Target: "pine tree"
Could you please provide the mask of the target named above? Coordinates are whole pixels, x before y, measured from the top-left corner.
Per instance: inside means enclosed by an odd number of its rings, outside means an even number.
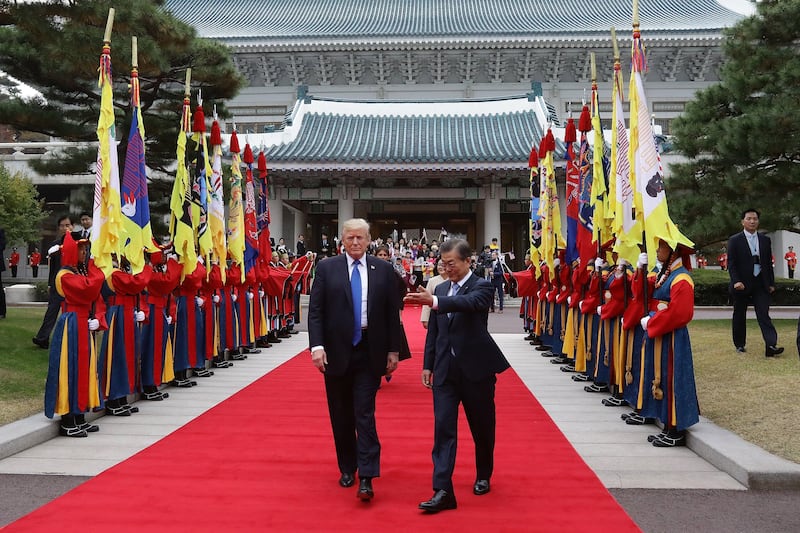
[[[800,0],[767,0],[758,4],[757,13],[727,30],[723,50],[727,59],[720,73],[720,82],[698,93],[696,99],[688,104],[684,114],[674,123],[675,147],[691,160],[673,167],[670,182],[670,212],[681,225],[681,229],[701,246],[721,240],[740,229],[741,210],[752,206],[761,211],[761,228],[769,230],[787,229],[797,231],[800,208],[800,74],[800,54],[796,45],[800,40]]]
[[[182,106],[186,68],[192,68],[192,107],[196,105],[196,89],[201,88],[207,116],[211,114],[211,106],[215,105],[220,116],[226,117],[224,101],[235,96],[243,82],[232,61],[229,51],[219,43],[198,38],[192,27],[176,19],[163,8],[164,0],[141,0],[121,2],[94,0],[49,1],[38,3],[19,3],[9,0],[0,0],[0,69],[39,90],[44,98],[27,101],[14,98],[0,101],[0,124],[7,124],[21,131],[42,133],[62,140],[95,143],[100,99],[97,68],[109,6],[116,10],[111,40],[117,136],[120,142],[119,160],[124,161],[132,113],[129,94],[131,63],[131,36],[137,36],[142,109],[146,131],[147,164],[152,169],[165,172],[175,163],[175,149]],[[69,174],[88,173],[96,158],[96,144],[82,149],[71,150],[58,160],[38,160],[33,168],[43,174]]]

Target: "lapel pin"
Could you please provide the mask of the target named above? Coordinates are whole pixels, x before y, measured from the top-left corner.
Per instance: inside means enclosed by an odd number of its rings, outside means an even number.
[[[370,269],[374,270],[375,268],[375,266],[374,265],[370,265]]]

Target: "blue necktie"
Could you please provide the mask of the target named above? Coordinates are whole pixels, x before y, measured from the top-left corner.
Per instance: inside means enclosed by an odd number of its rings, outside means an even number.
[[[360,263],[359,259],[353,262],[353,270],[351,276],[351,290],[353,302],[354,323],[353,340],[352,344],[355,346],[360,342],[362,337],[361,322],[362,292],[361,279],[358,267]]]
[[[458,292],[460,288],[461,287],[457,284],[459,283],[451,282],[450,291],[449,289],[448,296],[455,296]],[[452,312],[447,314],[448,318],[452,318]]]

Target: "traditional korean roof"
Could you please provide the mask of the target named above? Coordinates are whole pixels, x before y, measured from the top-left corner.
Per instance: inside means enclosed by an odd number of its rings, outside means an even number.
[[[615,26],[622,33],[631,26],[632,0],[484,0],[307,0],[300,2],[293,0],[166,0],[165,7],[178,18],[195,27],[201,37],[217,39],[234,46],[288,47],[302,45],[322,46],[336,44],[392,43],[403,44],[428,41],[443,42],[468,38],[475,40],[558,40],[581,39],[602,36],[607,39],[610,27]],[[677,38],[686,35],[719,35],[721,29],[733,25],[754,10],[753,3],[746,0],[639,0],[641,26],[646,35],[669,34]]]
[[[433,170],[476,169],[526,169],[531,148],[538,145],[552,118],[543,99],[523,96],[510,98],[440,102],[345,101],[307,97],[299,100],[284,130],[279,132],[247,135],[247,139],[255,148],[264,150],[271,167],[298,170],[316,168],[334,169]],[[558,142],[557,152],[563,153],[563,144]]]

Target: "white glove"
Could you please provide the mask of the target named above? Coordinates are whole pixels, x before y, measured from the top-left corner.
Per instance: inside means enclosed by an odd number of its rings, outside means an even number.
[[[235,302],[236,302],[238,298],[236,293],[232,293],[231,296],[232,301]]]
[[[196,297],[195,299],[197,306],[202,308],[204,304],[205,300],[201,297]]]
[[[624,317],[620,317],[620,325],[623,326],[625,325],[625,322]]]
[[[145,313],[142,311],[136,311],[135,310],[134,315],[136,322],[143,322],[145,319]]]
[[[178,256],[174,251],[166,254],[166,256],[165,256],[167,260],[171,259],[176,261],[178,260]]]
[[[166,317],[166,321],[168,325],[171,325],[173,320],[172,317],[173,316],[167,315]]]
[[[572,300],[571,295],[567,297],[567,301],[568,305],[571,305]]]
[[[205,260],[203,256],[202,255],[198,255],[197,258],[198,263],[202,265],[204,264]]]
[[[606,262],[601,258],[596,258],[595,261],[595,269],[598,270],[602,269],[605,265],[606,267]]]
[[[643,330],[647,331],[647,325],[650,319],[650,316],[644,316],[640,321],[641,326]]]
[[[53,246],[49,248],[47,254],[50,255],[51,255],[59,251],[60,249],[60,245],[53,245]]]
[[[584,300],[580,300],[578,303],[578,308],[581,309],[583,308],[583,304]]]
[[[265,296],[265,291],[260,289],[258,292],[260,298],[264,298]]]
[[[640,254],[637,260],[637,269],[641,268],[646,265],[648,264],[648,257],[647,253],[640,253]]]
[[[601,314],[602,306],[598,306],[596,310],[597,315],[600,316]]]
[[[554,267],[556,267],[560,266],[560,260],[559,258],[555,258],[554,261]]]
[[[220,301],[220,296],[216,294],[214,294],[212,298],[212,301],[215,303],[219,303]]]
[[[622,267],[626,267],[631,265],[630,264],[627,260],[623,258],[619,258],[618,261],[618,266]]]
[[[99,329],[100,325],[99,320],[97,319],[89,319],[88,322],[88,327],[90,331],[95,331]]]
[[[250,301],[251,300],[254,298],[254,293],[251,291],[247,291],[247,297]]]

